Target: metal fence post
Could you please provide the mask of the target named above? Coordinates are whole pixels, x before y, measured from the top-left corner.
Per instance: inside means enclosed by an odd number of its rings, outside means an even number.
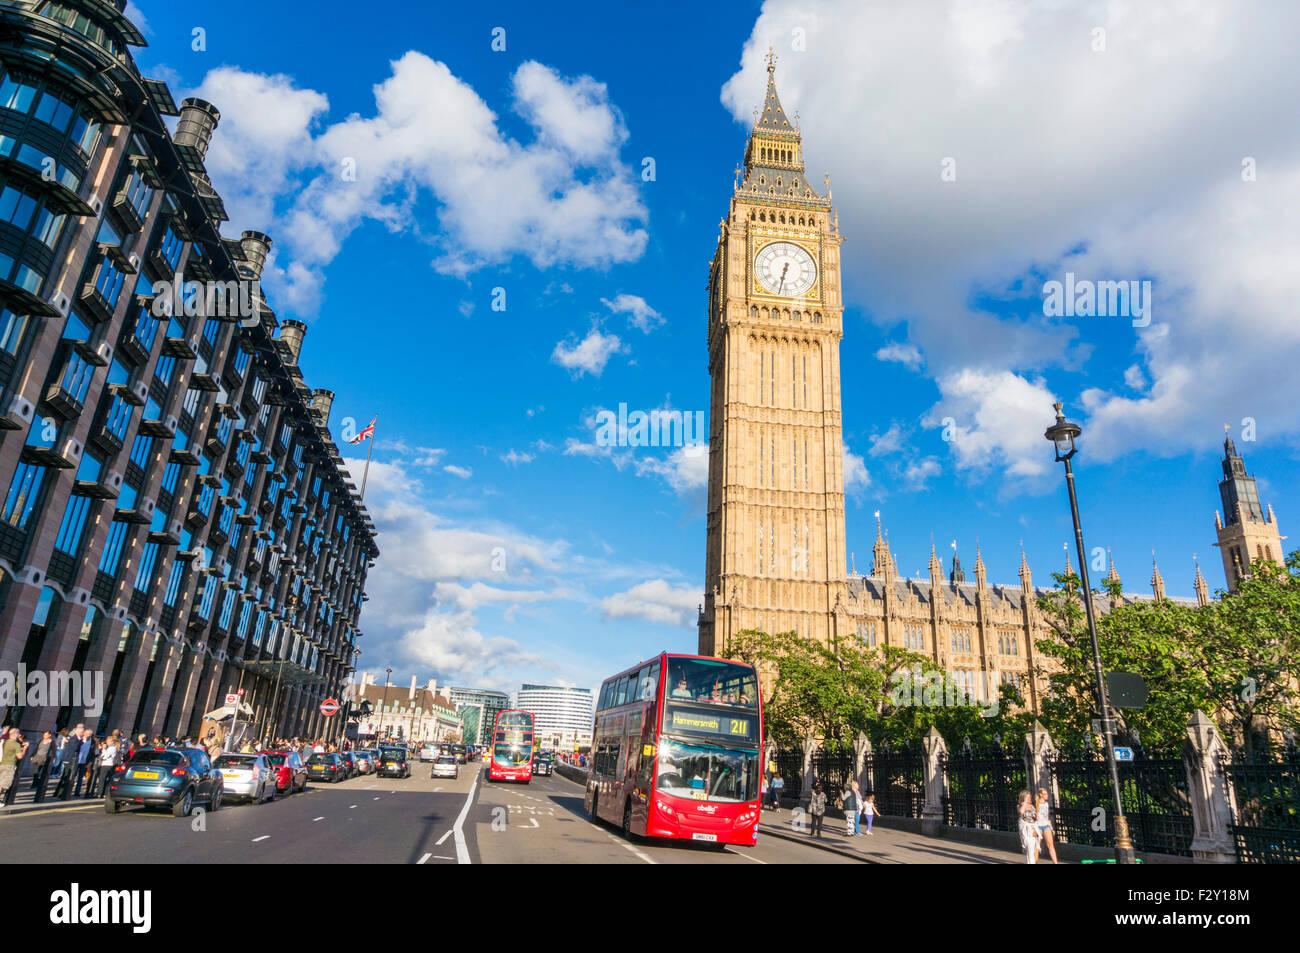
[[[923,772],[925,792],[925,799],[922,814],[922,833],[931,836],[937,835],[944,822],[943,798],[945,789],[945,781],[942,762],[947,753],[946,743],[933,725],[923,740]]]
[[[1223,760],[1229,756],[1229,750],[1211,719],[1199,710],[1190,719],[1186,728],[1187,740],[1183,758],[1188,777],[1194,834],[1191,846],[1192,855],[1198,863],[1233,863],[1237,861],[1235,843],[1230,831],[1235,811],[1230,790],[1223,769]]]
[[[1039,789],[1046,789],[1049,793],[1050,801],[1053,809],[1060,803],[1053,773],[1048,762],[1050,757],[1057,752],[1049,733],[1039,720],[1035,720],[1031,730],[1025,734],[1024,754],[1027,784],[1035,797]]]
[[[859,789],[863,794],[874,793],[874,785],[869,775],[867,763],[873,752],[870,740],[864,732],[858,731],[854,741],[854,778],[858,781]]]
[[[801,805],[807,808],[810,802],[813,783],[816,778],[816,772],[814,761],[817,745],[816,738],[810,727],[805,736],[802,746],[802,764],[799,799]]]

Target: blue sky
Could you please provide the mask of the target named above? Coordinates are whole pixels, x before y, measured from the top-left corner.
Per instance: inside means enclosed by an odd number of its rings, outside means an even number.
[[[332,427],[379,418],[367,502],[382,535],[364,614],[361,667],[512,690],[524,681],[587,685],[659,649],[693,650],[704,557],[703,454],[695,450],[599,448],[591,425],[602,408],[708,410],[704,283],[772,43],[785,110],[800,113],[810,180],[829,172],[844,244],[845,332],[841,355],[850,549],[866,572],[879,509],[904,574],[925,573],[931,538],[946,558],[954,539],[969,570],[978,538],[992,580],[1015,583],[1021,540],[1039,583],[1061,565],[1070,527],[1062,477],[1041,434],[1057,398],[1085,428],[1077,479],[1088,547],[1109,547],[1127,585],[1147,592],[1153,548],[1171,594],[1191,595],[1195,553],[1212,587],[1224,584],[1213,532],[1223,424],[1231,429],[1285,531],[1296,516],[1296,267],[1300,139],[1292,120],[1298,82],[1284,41],[1292,14],[1207,1],[1193,18],[1162,2],[1131,11],[1102,5],[927,3],[786,2],[645,6],[598,4],[564,13],[540,4],[449,5],[394,1],[370,11],[350,3],[230,5],[136,2],[150,46],[137,52],[144,73],[168,80],[176,97],[200,94],[223,111],[207,166],[232,215],[224,234],[255,227],[276,242],[264,286],[279,315],[309,322],[301,363],[308,383],[336,391]],[[1153,319],[1045,317],[1041,288],[1069,271],[1094,280],[1151,280]]]

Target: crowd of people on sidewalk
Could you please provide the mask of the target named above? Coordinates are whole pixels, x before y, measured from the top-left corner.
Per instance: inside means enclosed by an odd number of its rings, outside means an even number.
[[[102,797],[113,771],[143,747],[200,748],[213,758],[228,751],[251,754],[261,751],[297,751],[305,761],[314,753],[336,752],[342,749],[336,744],[319,739],[287,738],[265,739],[259,743],[247,738],[227,750],[223,735],[212,729],[202,740],[141,734],[132,739],[116,729],[98,737],[83,724],[44,733],[35,745],[19,729],[9,726],[0,727],[0,806],[13,806],[22,780],[29,777],[35,803],[43,803],[47,797],[62,801]],[[54,778],[54,789],[50,791],[50,780]]]

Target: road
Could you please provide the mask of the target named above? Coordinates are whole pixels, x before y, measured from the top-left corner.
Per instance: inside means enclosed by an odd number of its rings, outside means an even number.
[[[593,824],[583,808],[583,787],[559,776],[534,778],[529,784],[486,783],[481,762],[462,766],[459,779],[430,779],[430,765],[415,765],[412,778],[399,780],[363,776],[338,784],[312,784],[307,791],[261,805],[224,804],[219,811],[185,819],[133,808],[115,816],[106,815],[99,801],[57,803],[48,809],[0,817],[0,863],[320,863],[325,862],[423,864],[489,863],[708,864],[855,863],[851,859],[769,836],[752,848],[730,847],[725,852],[689,843],[631,842],[609,826]]]

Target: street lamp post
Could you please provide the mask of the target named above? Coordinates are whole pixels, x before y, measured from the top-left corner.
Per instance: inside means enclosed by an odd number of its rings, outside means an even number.
[[[386,678],[383,697],[380,709],[381,714],[379,727],[377,729],[377,737],[382,732],[383,722],[382,714],[384,709],[388,702],[388,692],[391,676],[392,669],[390,665],[386,669]]]
[[[1114,802],[1115,853],[1117,863],[1130,864],[1135,862],[1135,855],[1122,802],[1122,797],[1114,748],[1113,728],[1099,645],[1085,549],[1082,533],[1071,461],[1077,450],[1075,440],[1082,433],[1079,425],[1064,418],[1062,403],[1058,402],[1054,404],[1056,423],[1045,431],[1045,437],[1055,445],[1056,460],[1064,464],[1069,498],[1079,560],[1082,593],[1087,619],[1092,648],[1097,697],[1100,711],[1106,759],[1112,783]]]

